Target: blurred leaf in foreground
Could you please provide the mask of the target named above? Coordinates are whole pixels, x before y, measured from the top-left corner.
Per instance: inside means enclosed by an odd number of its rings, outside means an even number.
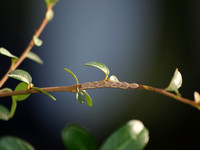
[[[108,138],[101,147],[100,150],[140,150],[144,148],[148,142],[149,138],[149,133],[147,129],[146,129],[141,121],[137,120],[132,120],[128,122],[116,131],[109,137]]]

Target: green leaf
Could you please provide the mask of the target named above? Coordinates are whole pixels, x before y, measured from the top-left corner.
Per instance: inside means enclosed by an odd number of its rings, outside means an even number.
[[[109,137],[108,138],[101,147],[100,150],[139,150],[143,149],[148,142],[149,138],[149,133],[147,129],[146,129],[141,121],[137,120],[132,120],[128,122],[123,126],[116,131]]]
[[[33,36],[33,41],[35,45],[39,47],[40,46],[43,44],[43,41],[37,37],[35,36]]]
[[[17,62],[18,58],[11,58],[11,66],[12,66]]]
[[[56,100],[55,97],[54,97],[50,94],[42,89],[38,87],[34,87],[32,88],[43,93],[47,95],[54,100]]]
[[[51,21],[53,19],[54,15],[54,11],[52,9],[48,9],[46,13],[45,18],[48,20],[46,21]]]
[[[103,71],[104,75],[105,73],[105,78],[106,80],[110,72],[108,68],[105,64],[98,62],[90,62],[88,63],[87,63],[84,65],[94,67],[100,69],[102,71]]]
[[[0,150],[35,150],[34,147],[24,140],[21,139],[17,137],[7,136],[3,136],[5,137],[0,138]]]
[[[43,60],[35,53],[30,51],[29,54],[28,52],[26,57],[40,64],[43,64]]]
[[[169,85],[166,89],[168,91],[172,91],[179,95],[180,95],[179,91],[177,90],[181,87],[182,83],[182,76],[180,72],[179,73],[178,69],[176,69],[172,79]]]
[[[19,80],[23,82],[26,82],[28,84],[32,83],[32,78],[28,72],[24,70],[20,69],[18,69],[11,71],[8,75],[9,77]]]
[[[17,105],[17,101],[13,98],[12,99],[12,104],[10,114],[9,116],[11,119],[14,115],[16,110]]]
[[[59,1],[57,0],[45,0],[47,8],[50,4],[54,4],[53,5],[57,2]]]
[[[9,115],[10,113],[8,109],[2,105],[0,105],[0,120],[8,121],[9,119]]]
[[[84,128],[74,124],[69,124],[71,125],[66,126],[63,130],[61,134],[63,142],[65,146],[68,150],[95,150],[97,149],[97,145],[96,142],[94,138],[88,130]]]
[[[81,91],[84,93],[86,101],[88,106],[92,107],[93,103],[92,104],[92,100],[89,94],[84,90]]]
[[[82,104],[83,102],[84,104],[85,98],[83,92],[82,92],[78,90],[77,89],[78,92],[76,94],[76,98],[77,102]]]
[[[76,81],[77,86],[79,83],[78,79],[74,73],[70,70],[66,68],[64,68],[64,70],[71,74],[74,78]]]
[[[17,101],[22,101],[28,98],[31,94],[23,94],[19,95],[13,95],[12,98],[13,99]],[[16,87],[14,91],[16,91],[27,90],[28,88],[28,84],[24,82],[20,82],[22,83],[19,83]]]
[[[2,88],[1,90],[0,88],[0,92],[12,92],[12,89],[8,88]]]
[[[109,77],[109,80],[115,82],[119,82],[118,78],[114,75],[113,75]]]
[[[18,58],[18,57],[10,53],[7,49],[3,48],[0,48],[0,54],[1,54],[14,59],[17,60]]]

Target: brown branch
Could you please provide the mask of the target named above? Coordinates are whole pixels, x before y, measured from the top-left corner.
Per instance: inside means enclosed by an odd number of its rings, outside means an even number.
[[[26,48],[19,58],[17,62],[12,66],[11,66],[7,72],[0,81],[0,89],[3,86],[6,81],[7,81],[9,72],[10,72],[16,69],[23,61],[26,57],[28,52],[33,48],[34,44],[34,42],[32,38],[31,40]],[[45,16],[39,28],[35,33],[34,35],[35,37],[39,37],[42,32],[46,26],[49,21],[45,18],[47,17]],[[53,7],[53,5],[49,5],[46,11],[47,13],[47,11],[52,9]]]
[[[126,82],[115,82],[102,80],[100,81],[88,82],[77,85],[66,86],[54,87],[50,87],[40,88],[43,90],[47,92],[64,92],[62,91],[69,92],[76,92],[78,87],[81,90],[91,89],[102,88],[114,88],[129,89],[127,88],[134,89],[138,87],[139,86],[135,83],[132,83],[130,84]],[[32,89],[26,90],[17,91],[9,92],[0,92],[0,97],[6,97],[14,95],[26,94],[33,93],[40,93],[40,91],[38,91],[33,88]]]
[[[80,85],[73,85],[69,86],[65,86],[55,87],[50,87],[40,88],[43,90],[47,92],[61,92],[65,91],[70,92],[75,92],[78,87],[80,87]],[[40,91],[38,91],[33,88],[34,89],[24,90],[9,92],[2,92],[0,93],[0,97],[6,97],[14,95],[29,94],[36,93],[40,93]]]
[[[64,92],[62,91],[69,92],[77,92],[77,88],[79,88],[81,90],[93,89],[102,88],[111,88],[130,89],[141,89],[150,91],[162,94],[163,95],[170,97],[178,101],[189,105],[198,109],[200,109],[200,103],[197,103],[193,100],[187,99],[182,97],[166,91],[166,90],[153,87],[144,85],[141,85],[136,83],[118,82],[109,81],[103,80],[99,80],[101,81],[96,81],[83,83],[78,85],[65,86],[55,87],[50,87],[40,88],[47,92]],[[34,89],[18,91],[8,92],[2,92],[0,93],[0,97],[6,97],[14,95],[26,94],[31,93],[40,93],[40,92],[36,90],[33,88]]]
[[[161,89],[149,86],[143,85],[139,85],[139,87],[137,88],[150,91],[162,94],[163,95],[170,97],[178,101],[189,105],[198,109],[200,109],[200,103],[197,103],[193,100],[187,99],[175,94],[168,92],[164,89]]]

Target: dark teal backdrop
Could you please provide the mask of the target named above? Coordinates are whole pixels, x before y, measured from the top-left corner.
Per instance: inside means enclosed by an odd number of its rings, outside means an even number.
[[[54,8],[55,16],[53,20],[49,23],[40,37],[44,42],[42,47],[34,47],[33,51],[40,55],[44,61],[44,65],[39,65],[26,59],[19,68],[27,70],[32,75],[34,84],[39,87],[54,86],[61,86],[75,84],[74,80],[68,73],[64,71],[65,67],[71,69],[77,76],[81,82],[100,80],[105,76],[99,70],[83,66],[83,64],[92,61],[98,61],[104,63],[110,68],[111,74],[115,74],[121,81],[134,82],[150,85],[163,88],[167,86],[176,68],[178,67],[183,77],[183,85],[179,92],[185,97],[192,99],[194,90],[200,91],[199,51],[200,21],[199,1],[188,1],[184,0],[179,3],[171,0],[151,0],[147,1],[143,0],[139,1],[133,0],[104,0],[100,1],[86,0],[61,0]],[[76,102],[74,93],[52,93],[58,100],[55,102],[45,95],[39,94],[34,94],[27,100],[18,104],[18,107],[14,118],[7,122],[0,121],[0,135],[11,135],[18,136],[27,140],[38,150],[51,149],[64,149],[60,136],[61,131],[67,123],[77,123],[89,129],[97,139],[99,145],[104,141],[107,136],[124,123],[132,119],[136,119],[141,120],[150,132],[150,142],[145,149],[195,149],[198,145],[199,141],[196,137],[200,133],[199,129],[200,125],[200,112],[191,107],[164,96],[140,90],[97,89],[88,91],[93,100],[93,107],[89,108],[85,104],[81,105]],[[13,0],[0,2],[0,47],[5,47],[13,53],[19,56],[23,51],[32,37],[34,31],[39,25],[45,13],[45,5],[43,1],[39,0],[24,0],[16,1]],[[0,56],[1,77],[2,77],[10,63],[8,58]],[[5,85],[14,88],[18,82],[11,79]],[[4,98],[0,101],[6,105],[10,106],[10,98]]]

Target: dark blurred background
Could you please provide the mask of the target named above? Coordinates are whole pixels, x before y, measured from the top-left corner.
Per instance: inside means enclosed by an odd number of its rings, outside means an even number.
[[[19,68],[27,70],[33,76],[33,83],[39,87],[71,85],[75,83],[74,79],[68,73],[64,71],[65,67],[71,69],[78,77],[81,83],[96,80],[100,80],[105,76],[98,69],[83,66],[83,64],[92,61],[98,61],[106,64],[111,69],[111,74],[115,74],[121,81],[134,82],[164,88],[168,85],[176,68],[182,73],[183,79],[183,85],[179,92],[185,97],[193,99],[193,92],[196,90],[200,92],[200,73],[199,69],[200,45],[200,1],[196,0],[192,1],[186,0],[181,1],[163,0],[151,0],[147,1],[143,0],[103,0],[99,1],[87,0],[61,0],[56,5],[54,9],[55,15],[54,19],[49,23],[40,37],[44,42],[42,47],[34,47],[32,51],[38,54],[44,60],[44,64],[40,65],[29,60],[24,61]],[[87,90],[93,99],[94,106],[90,108],[83,104],[78,104],[75,99],[75,94],[65,92],[61,93],[52,93],[58,100],[54,101],[45,95],[41,94],[34,94],[27,100],[19,103],[14,118],[7,122],[0,121],[0,135],[13,135],[24,139],[31,143],[38,150],[60,150],[64,149],[60,135],[62,129],[69,123],[76,123],[89,129],[96,138],[99,145],[115,130],[126,122],[132,119],[136,119],[141,120],[150,132],[150,141],[145,149],[161,150],[176,149],[196,149],[199,145],[199,138],[195,138],[200,134],[200,112],[194,108],[158,94],[140,90],[96,89],[97,90]],[[39,26],[44,16],[45,10],[45,5],[44,0],[21,0],[19,1],[12,0],[8,1],[1,1],[0,8],[0,47],[4,47],[19,57],[31,39],[34,32]],[[4,56],[0,56],[0,66],[1,68],[0,77],[2,77],[9,67],[10,60]],[[4,86],[14,89],[18,82],[13,79],[9,79]],[[11,98],[1,98],[1,103],[10,107]]]

